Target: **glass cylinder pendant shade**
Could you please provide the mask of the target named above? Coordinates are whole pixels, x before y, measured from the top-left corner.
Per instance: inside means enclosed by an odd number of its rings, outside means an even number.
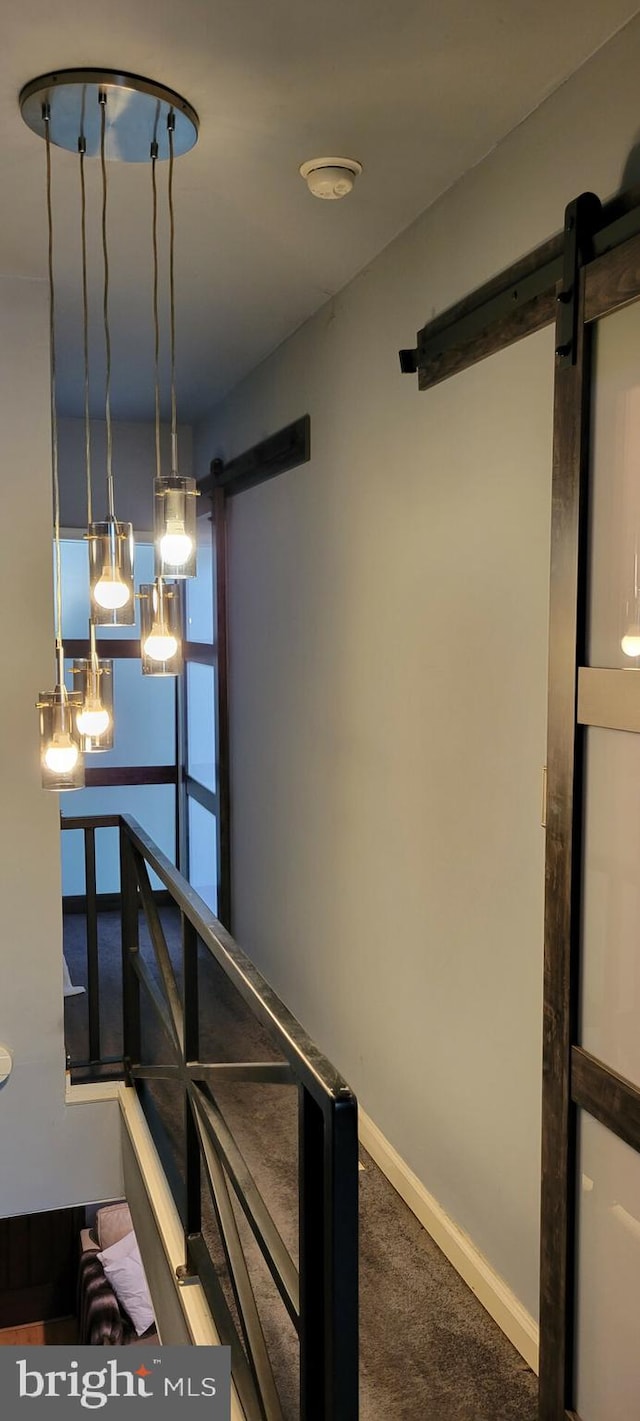
[[[72,670],[75,690],[81,693],[82,705],[76,716],[76,722],[81,738],[81,743],[84,754],[112,750],[114,741],[113,690],[113,661],[108,659],[98,659],[94,662],[90,658],[74,660]]]
[[[85,782],[84,765],[80,733],[77,727],[76,718],[82,707],[82,698],[79,692],[67,692],[66,688],[58,686],[53,692],[40,693],[37,704],[40,717],[40,757],[43,788],[56,791],[72,790],[82,788]]]
[[[134,546],[132,524],[109,518],[102,522],[95,522],[90,525],[88,532],[91,602],[91,618],[94,624],[115,626],[132,625],[135,619],[133,568]]]
[[[622,630],[621,647],[624,656],[638,667],[640,657],[640,590],[638,546],[638,535],[636,531],[633,564],[633,595],[627,598],[625,606]]]
[[[142,584],[139,591],[141,615],[141,649],[142,671],[146,675],[165,676],[181,674],[183,667],[181,614],[181,601],[179,585],[166,585],[161,579],[152,584]]]
[[[197,492],[195,479],[173,474],[166,477],[157,477],[154,481],[154,514],[155,570],[157,576],[178,579],[196,577],[196,506]]]

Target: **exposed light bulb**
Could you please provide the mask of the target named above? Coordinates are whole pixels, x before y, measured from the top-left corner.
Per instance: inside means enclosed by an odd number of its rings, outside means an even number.
[[[113,569],[106,569],[95,586],[93,595],[98,605],[106,609],[118,609],[122,607],[129,601],[130,589],[123,581],[118,571]]]
[[[167,529],[161,539],[160,549],[163,560],[168,566],[182,567],[190,558],[193,546],[192,538],[185,532],[184,523],[181,519],[167,519]]]
[[[47,768],[55,774],[67,774],[73,770],[78,760],[79,754],[78,746],[73,742],[69,733],[55,733],[46,750],[44,757]]]
[[[640,626],[633,624],[628,630],[621,640],[621,648],[624,654],[630,658],[636,658],[640,656]]]
[[[86,703],[75,718],[79,732],[84,736],[92,738],[98,738],[103,735],[110,725],[110,715],[108,710],[103,707],[99,701]]]
[[[144,652],[150,659],[160,662],[166,662],[174,656],[178,648],[178,639],[168,631],[164,623],[154,622],[150,632],[144,643]]]
[[[184,477],[174,472],[169,477],[157,477],[154,481],[154,519],[155,571],[157,576],[181,578],[189,578],[196,575],[197,540],[195,510],[196,484],[194,479]],[[174,468],[177,455],[174,446],[173,453]]]

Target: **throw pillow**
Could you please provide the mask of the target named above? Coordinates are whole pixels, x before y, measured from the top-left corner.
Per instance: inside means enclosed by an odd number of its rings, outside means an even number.
[[[135,1234],[132,1232],[97,1255],[104,1269],[105,1274],[120,1304],[129,1316],[139,1337],[154,1324],[154,1314]]]
[[[130,1233],[133,1228],[132,1219],[127,1202],[123,1201],[100,1208],[96,1214],[96,1225],[99,1244],[102,1249],[107,1249]]]

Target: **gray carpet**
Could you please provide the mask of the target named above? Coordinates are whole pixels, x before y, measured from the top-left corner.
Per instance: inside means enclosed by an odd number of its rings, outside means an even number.
[[[360,1177],[361,1421],[536,1421],[537,1380],[365,1152]],[[297,1093],[286,1087],[242,1085],[220,1088],[215,1096],[232,1129],[293,1257],[297,1255]],[[210,957],[201,949],[201,1060],[277,1059],[277,1052]],[[254,1288],[287,1421],[297,1421],[297,1337],[239,1210],[238,1223],[245,1244]],[[116,914],[103,914],[100,923],[102,1054],[121,1053],[119,920]],[[65,917],[65,951],[74,983],[86,985],[85,921],[79,916]],[[67,1046],[75,1060],[87,1056],[87,997],[81,995],[65,1002]],[[181,1139],[182,1097],[177,1087],[154,1087],[154,1095],[169,1135],[176,1143]],[[145,1057],[149,1062],[172,1059],[149,1007],[142,1022]],[[204,1210],[203,1228],[232,1310],[234,1304],[211,1208]],[[178,974],[180,969],[179,915],[167,909],[162,916]],[[146,935],[141,931],[142,951],[152,964]]]

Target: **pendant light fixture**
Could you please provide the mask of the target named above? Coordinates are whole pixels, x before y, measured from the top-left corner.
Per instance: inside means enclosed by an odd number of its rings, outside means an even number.
[[[90,654],[88,658],[74,660],[72,670],[75,688],[82,696],[82,707],[75,718],[82,740],[82,748],[86,754],[113,749],[114,738],[113,699],[113,661],[98,657],[95,622],[90,614],[89,627]],[[86,192],[85,173],[86,139],[83,132],[78,141],[81,207],[82,298],[83,316],[84,400],[85,462],[87,507],[87,528],[91,527],[93,516],[90,410],[87,256],[86,227]]]
[[[164,676],[180,674],[183,666],[182,649],[182,607],[179,583],[167,583],[163,575],[159,573],[154,584],[144,584],[140,586],[141,644],[142,673],[146,675]],[[170,494],[158,495],[158,489],[169,482],[162,478],[162,463],[160,417],[159,359],[158,256],[158,212],[156,167],[158,155],[158,143],[154,142],[151,147],[153,287],[154,357],[155,436],[156,474],[154,481],[154,500],[156,508],[160,497],[165,511]],[[172,371],[171,390],[172,424],[171,434],[172,462],[175,462],[176,427],[175,422],[175,392],[173,370],[173,275],[171,275],[172,337]],[[172,128],[169,132],[170,150],[170,210],[172,213]],[[172,242],[170,265],[173,272],[173,246]],[[156,541],[156,569],[158,565],[158,545]]]
[[[183,670],[181,594],[179,584],[166,582],[159,577],[154,584],[141,584],[139,592],[141,616],[141,654],[143,674],[160,676],[179,675]]]
[[[183,579],[196,577],[196,503],[197,492],[195,479],[179,474],[178,468],[177,413],[175,379],[175,218],[173,186],[174,170],[175,114],[169,114],[168,121],[169,171],[168,176],[169,238],[171,429],[171,474],[163,478],[158,470],[154,485],[154,512],[155,568],[156,576]]]
[[[76,688],[81,692],[83,706],[76,716],[78,729],[82,738],[82,748],[86,754],[113,749],[114,739],[113,696],[113,661],[97,657],[94,645],[89,658],[74,660],[72,670]]]
[[[43,75],[26,85],[19,96],[22,116],[29,128],[46,141],[51,340],[52,430],[56,581],[56,647],[58,682],[54,691],[39,696],[43,783],[54,789],[79,787],[84,781],[82,745],[89,751],[111,748],[113,732],[113,664],[97,656],[96,625],[131,625],[135,620],[132,525],[116,517],[112,455],[111,388],[112,358],[109,313],[110,276],[107,234],[107,162],[152,163],[155,199],[155,159],[169,159],[171,354],[171,475],[163,479],[158,455],[153,499],[163,514],[157,518],[156,583],[143,589],[144,674],[176,674],[181,668],[181,587],[163,581],[168,574],[178,579],[195,575],[195,481],[178,474],[175,381],[175,323],[173,159],[189,151],[198,140],[198,116],[188,102],[172,91],[147,79],[108,69],[76,69]],[[85,418],[91,611],[89,657],[74,664],[74,675],[81,690],[67,691],[64,681],[57,432],[55,400],[55,365],[51,159],[51,145],[80,154],[83,227],[83,291],[85,334]],[[107,513],[105,520],[93,521],[89,416],[84,157],[100,157],[102,184],[103,319],[106,359],[105,394]],[[156,438],[159,451],[157,213],[154,208],[156,357]]]
[[[76,716],[82,705],[81,696],[75,692],[68,692],[65,683],[64,652],[62,633],[62,586],[60,528],[60,510],[56,382],[55,297],[53,275],[53,232],[50,135],[50,110],[47,103],[42,110],[46,147],[46,174],[50,341],[51,435],[55,557],[54,570],[55,594],[55,641],[57,672],[57,683],[53,691],[40,693],[37,704],[40,721],[40,756],[43,787],[52,790],[71,790],[84,786],[84,764]]]

